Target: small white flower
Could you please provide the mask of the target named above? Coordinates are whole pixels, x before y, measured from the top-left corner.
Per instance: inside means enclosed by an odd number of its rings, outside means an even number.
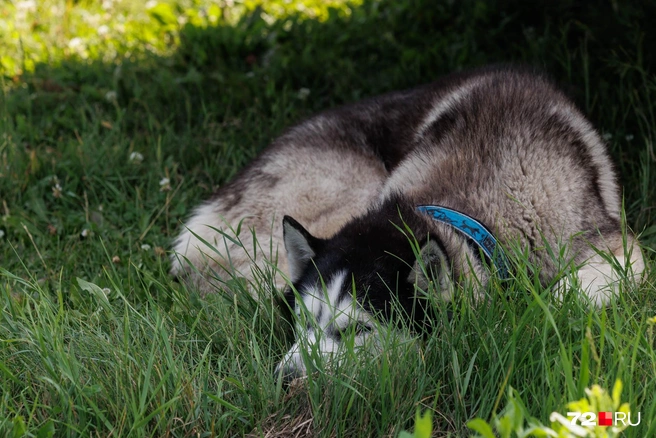
[[[106,287],[102,289],[102,293],[103,292],[105,296],[109,296],[110,292],[111,294],[111,289]]]
[[[98,35],[102,35],[100,36],[107,34],[109,31],[109,27],[106,25],[101,25],[97,30]]]
[[[155,0],[149,0],[145,5],[146,9],[151,9],[158,5],[158,2]]]
[[[632,134],[627,134],[625,137],[626,141],[630,141],[629,142],[633,140],[634,139],[634,135]]]
[[[141,247],[141,249],[145,251],[149,251],[151,248],[152,247],[148,244],[142,244]]]
[[[108,91],[105,95],[105,100],[111,103],[116,103],[117,101],[117,95],[116,91],[115,91],[111,90],[113,91]]]
[[[5,232],[2,230],[0,230],[0,239],[1,239],[5,236]]]
[[[75,37],[69,41],[68,46],[71,49],[75,50],[82,47],[83,41],[81,38],[77,37]]]
[[[297,94],[297,98],[301,100],[306,100],[310,93],[310,89],[306,88],[300,88]]]
[[[137,152],[132,152],[129,157],[129,161],[132,162],[140,163],[141,162],[144,160],[144,156],[141,153]]]
[[[36,9],[36,1],[32,0],[25,0],[27,1],[23,1],[19,2],[15,5],[16,9],[23,10],[27,10],[31,11],[35,9]]]
[[[54,197],[56,198],[60,198],[62,195],[62,188],[59,183],[56,183],[52,188],[52,192]]]
[[[604,141],[608,141],[612,139],[612,134],[607,132],[602,134],[602,138]]]
[[[85,228],[86,229],[83,229],[81,233],[80,232],[81,236],[81,237],[85,238],[89,236],[90,231],[89,230]]]
[[[171,189],[170,183],[170,179],[167,177],[165,177],[161,179],[159,183],[160,187],[160,191],[167,191]]]

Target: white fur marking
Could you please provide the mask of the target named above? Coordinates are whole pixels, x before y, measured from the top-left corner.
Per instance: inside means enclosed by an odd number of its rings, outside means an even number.
[[[417,131],[416,137],[422,136],[429,127],[443,116],[448,111],[464,99],[471,93],[473,89],[481,85],[483,81],[479,79],[479,80],[463,84],[458,87],[445,96],[441,97],[434,105],[422,121]]]
[[[562,121],[566,123],[576,132],[580,134],[592,160],[597,167],[599,175],[598,183],[600,188],[602,199],[609,215],[616,219],[620,220],[620,201],[619,192],[617,189],[616,177],[612,167],[605,147],[600,137],[590,123],[583,115],[576,111],[569,105],[565,105],[561,103],[556,103],[551,106],[550,110],[552,114],[560,117]]]
[[[370,324],[372,319],[371,315],[364,311],[348,292],[344,292],[344,286],[347,275],[347,271],[341,271],[336,274],[326,286],[325,290],[320,287],[313,287],[304,292],[302,300],[304,308],[297,306],[296,312],[303,322],[302,313],[307,309],[307,316],[313,320],[310,328],[297,325],[297,340],[277,367],[277,371],[284,370],[288,372],[305,375],[307,371],[301,350],[310,352],[316,351],[322,356],[332,358],[338,351],[341,344],[335,333],[346,329],[355,322]],[[370,333],[355,336],[355,347],[361,347]]]
[[[601,308],[620,292],[620,284],[624,279],[640,283],[642,279],[645,267],[642,252],[637,244],[631,243],[631,247],[627,248],[630,254],[624,252],[623,248],[616,252],[608,251],[603,258],[600,254],[592,255],[578,271],[578,284],[580,288],[596,307]],[[557,295],[561,296],[565,289],[573,285],[569,278],[561,281],[557,289]],[[614,258],[611,260],[606,260],[609,256]]]
[[[204,258],[208,254],[213,254],[206,244],[201,241],[201,238],[216,247],[220,248],[219,243],[216,239],[219,234],[209,226],[219,226],[217,219],[219,219],[218,206],[212,203],[207,203],[199,206],[195,209],[179,236],[176,240],[173,249],[174,253],[172,257],[172,272],[177,273],[182,271],[182,265],[185,257],[196,266],[201,266]]]

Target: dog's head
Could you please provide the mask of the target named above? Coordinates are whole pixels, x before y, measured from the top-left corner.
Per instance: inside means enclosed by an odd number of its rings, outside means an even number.
[[[395,208],[396,217],[366,216],[350,222],[336,235],[329,239],[320,239],[313,236],[294,219],[286,216],[283,222],[284,240],[292,286],[288,291],[287,296],[296,313],[296,341],[278,366],[277,371],[287,378],[299,377],[307,373],[305,357],[338,355],[343,339],[352,339],[356,348],[369,342],[376,343],[382,325],[387,327],[391,320],[400,317],[409,318],[408,322],[422,324],[425,317],[425,300],[420,299],[431,278],[449,278],[445,252],[435,238],[430,238],[420,219],[411,230]]]

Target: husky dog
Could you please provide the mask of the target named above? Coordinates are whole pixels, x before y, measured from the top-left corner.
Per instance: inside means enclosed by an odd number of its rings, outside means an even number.
[[[298,327],[301,342],[294,345],[278,367],[286,374],[304,374],[301,346],[314,345],[321,353],[337,352],[343,333],[352,332],[358,346],[375,331],[374,316],[387,317],[392,300],[418,321],[425,317],[416,297],[430,288],[448,300],[462,284],[474,285],[481,294],[492,275],[508,278],[514,274],[510,249],[519,248],[529,259],[542,283],[548,285],[565,266],[577,266],[577,277],[553,289],[558,293],[567,285],[578,287],[594,306],[602,306],[618,291],[617,282],[628,277],[640,279],[645,263],[634,236],[622,232],[620,212],[620,192],[607,150],[595,129],[570,100],[545,77],[517,68],[494,67],[448,76],[437,82],[407,91],[395,92],[322,113],[288,130],[208,201],[195,209],[175,243],[172,273],[210,292],[234,274],[253,280],[258,270],[277,262],[276,287],[281,290],[291,283],[288,293],[298,313],[306,309],[314,323]],[[278,255],[283,243],[287,253]]]

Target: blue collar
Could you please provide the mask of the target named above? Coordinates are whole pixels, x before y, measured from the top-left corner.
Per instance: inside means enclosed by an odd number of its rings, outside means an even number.
[[[416,208],[422,213],[429,214],[436,221],[450,225],[473,241],[494,264],[497,270],[499,277],[504,280],[509,278],[508,267],[509,265],[503,250],[494,236],[484,225],[471,217],[459,212],[445,207],[428,205],[421,205]]]

